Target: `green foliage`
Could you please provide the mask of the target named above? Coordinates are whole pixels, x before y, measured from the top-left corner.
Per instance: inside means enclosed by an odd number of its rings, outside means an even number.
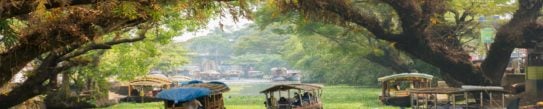
[[[113,73],[117,75],[119,79],[124,80],[129,80],[136,76],[144,75],[148,73],[151,69],[153,65],[157,62],[157,50],[155,50],[156,45],[152,43],[137,42],[129,45],[124,45],[114,46],[113,49],[109,50],[102,56],[102,60],[99,67],[100,71]]]
[[[14,45],[18,42],[17,37],[17,32],[14,27],[13,27],[16,21],[17,20],[11,19],[7,19],[5,20],[1,20],[0,23],[0,43],[2,44],[0,48],[8,48]]]
[[[287,61],[296,68],[304,71],[304,81],[309,82],[315,82],[333,84],[346,84],[357,85],[376,86],[377,82],[376,78],[392,73],[392,71],[368,61],[364,55],[358,54],[355,52],[349,52],[339,51],[336,49],[341,49],[338,45],[320,36],[314,36],[303,39],[295,37],[290,40],[287,47],[293,47],[286,50],[284,56]],[[352,51],[370,51],[359,48],[356,50]]]
[[[195,52],[202,53],[208,53],[211,55],[219,55],[217,54],[224,55],[228,55],[232,53],[231,41],[230,43],[228,38],[227,40],[225,37],[219,36],[201,36],[203,37],[199,37],[192,39],[188,42],[187,43],[187,47]]]
[[[506,0],[476,0],[472,1],[468,0],[451,0],[450,2],[449,0],[447,6],[455,10],[462,12],[465,11],[469,11],[473,13],[471,14],[477,15],[481,15],[485,16],[492,15],[501,15],[507,13],[511,13],[519,7],[517,6],[516,5],[516,1]]]
[[[288,67],[287,61],[284,60],[281,55],[277,54],[246,54],[242,55],[239,55],[232,58],[228,63],[230,64],[247,65],[254,66],[255,70],[267,72],[272,68],[275,67]]]
[[[236,55],[251,54],[280,54],[282,50],[283,52],[283,47],[290,36],[289,34],[284,34],[284,30],[278,28],[282,28],[287,27],[283,25],[280,25],[276,26],[270,26],[269,28],[262,30],[257,30],[253,28],[244,29],[241,31],[253,31],[252,33],[241,36],[240,37],[234,47],[234,51]]]
[[[124,102],[122,103],[108,107],[104,108],[97,108],[100,109],[164,109],[164,105],[163,102],[159,102],[143,103],[134,103],[128,102]]]
[[[124,2],[126,3],[121,3],[120,6],[119,6],[115,9],[113,9],[113,12],[118,15],[121,15],[127,17],[131,19],[136,19],[138,16],[137,7],[139,7],[138,4],[137,4],[133,2]]]
[[[178,67],[183,65],[184,64],[188,63],[188,60],[185,54],[187,53],[187,52],[181,43],[172,43],[159,47],[159,49],[161,52],[160,56],[159,57],[159,62],[153,67],[159,70],[163,71],[163,73],[170,74],[174,72]]]

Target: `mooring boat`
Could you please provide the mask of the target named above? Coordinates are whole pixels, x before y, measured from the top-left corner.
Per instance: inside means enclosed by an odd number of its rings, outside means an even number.
[[[411,105],[413,109],[505,109],[505,108],[509,109],[510,106],[506,105],[505,100],[505,95],[509,93],[502,87],[496,86],[463,86],[460,88],[429,88],[413,89],[409,90],[411,97]],[[518,108],[518,104],[511,104],[511,107],[515,107]],[[438,97],[443,96],[445,97]]]
[[[312,84],[283,84],[279,85],[275,85],[260,92],[265,94],[266,100],[264,103],[267,109],[323,109],[320,97],[321,97],[322,93],[322,85]]]
[[[208,109],[225,109],[224,104],[222,93],[229,91],[231,89],[227,85],[221,82],[190,82],[187,84],[185,84],[180,87],[173,89],[162,91],[156,97],[164,100],[165,109],[186,109],[187,105],[195,103],[201,105],[199,108]]]
[[[431,85],[431,83],[433,76],[428,74],[416,73],[400,73],[402,74],[397,74],[386,76],[379,78],[378,79],[382,86],[382,92],[380,97],[379,98],[382,103],[386,105],[389,105],[406,107],[410,106],[410,95],[407,90],[410,89],[425,88],[429,88]]]

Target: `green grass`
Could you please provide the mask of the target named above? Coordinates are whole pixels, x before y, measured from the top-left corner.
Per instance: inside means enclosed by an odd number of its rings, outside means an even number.
[[[122,103],[108,107],[104,108],[105,109],[164,109],[163,104],[163,102],[159,102],[143,103],[131,103],[125,102],[123,103]]]
[[[379,102],[378,97],[380,90],[379,88],[354,87],[352,86],[336,85],[338,86],[325,86],[322,99],[323,103],[325,109],[398,109],[398,107],[386,106],[383,105]],[[225,99],[224,100],[227,109],[265,109],[263,102],[264,102],[264,95],[258,92],[274,84],[258,83],[259,84],[254,84],[234,84],[230,85],[231,89],[229,92],[224,94]],[[154,103],[145,103],[141,104],[137,103],[123,103],[109,107],[107,108],[114,109],[159,109],[163,108],[162,102],[156,102]]]

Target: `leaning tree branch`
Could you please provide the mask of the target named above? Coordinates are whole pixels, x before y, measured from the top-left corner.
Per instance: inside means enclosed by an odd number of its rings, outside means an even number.
[[[79,56],[84,54],[92,50],[101,49],[111,49],[111,46],[119,44],[133,42],[140,41],[146,38],[145,33],[144,31],[143,33],[139,35],[139,36],[135,38],[123,39],[115,40],[99,44],[92,44],[85,47],[81,49],[68,54],[60,58],[60,60],[64,60]]]
[[[0,108],[8,108],[15,105],[19,104],[29,99],[38,95],[43,94],[52,89],[51,86],[54,86],[56,80],[52,80],[51,78],[55,78],[59,73],[75,66],[82,66],[88,64],[88,62],[82,61],[62,61],[62,62],[58,60],[59,56],[56,54],[49,54],[48,58],[35,70],[33,71],[33,75],[29,76],[28,79],[19,86],[16,87],[11,91],[5,95],[0,95]],[[63,65],[57,66],[59,63],[63,63]],[[45,85],[46,81],[49,81],[49,84]]]
[[[365,28],[373,34],[376,38],[385,40],[393,42],[400,41],[402,40],[394,34],[385,30],[380,23],[378,19],[375,15],[367,14],[362,14],[352,6],[351,5],[346,3],[346,1],[340,0],[301,0],[299,3],[300,7],[302,7],[302,10],[326,10],[336,14],[342,19],[347,21],[352,22]],[[318,9],[313,9],[316,8]]]
[[[416,0],[383,0],[383,1],[391,6],[396,12],[399,15],[402,27],[403,32],[419,32],[424,31],[419,27],[423,17],[424,16],[420,6],[414,1]],[[418,36],[414,36],[412,37],[416,37]]]

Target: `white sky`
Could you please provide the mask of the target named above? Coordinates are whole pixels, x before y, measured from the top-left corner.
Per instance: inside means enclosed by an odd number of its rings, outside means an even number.
[[[226,32],[230,32],[235,31],[248,26],[248,24],[252,24],[254,22],[253,21],[246,19],[242,17],[239,18],[238,22],[234,22],[234,21],[231,16],[226,15],[226,17],[224,17],[221,19],[217,18],[213,19],[210,21],[209,22],[205,28],[192,32],[186,32],[179,36],[176,36],[173,38],[174,42],[183,42],[193,38],[203,36],[211,32],[211,30],[215,29],[215,28],[219,27],[219,21],[223,20],[222,21],[223,26],[224,28],[222,29]]]

